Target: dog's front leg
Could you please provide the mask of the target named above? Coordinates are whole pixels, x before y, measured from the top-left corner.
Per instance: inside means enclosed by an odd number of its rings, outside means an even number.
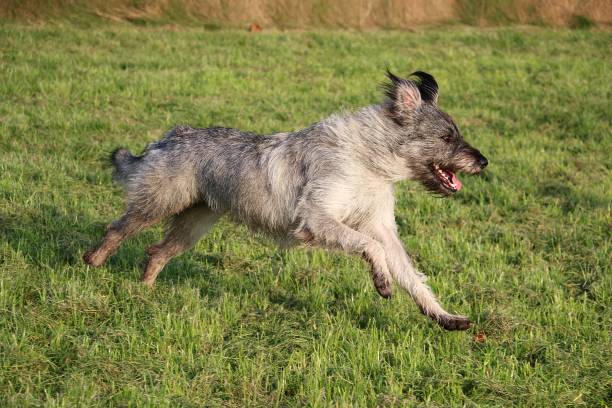
[[[458,315],[453,315],[444,310],[429,287],[424,282],[426,277],[417,271],[405,250],[399,238],[395,224],[387,227],[381,226],[376,226],[373,230],[371,235],[382,244],[384,250],[387,258],[387,264],[393,277],[398,283],[402,287],[408,292],[420,309],[422,313],[433,319],[444,328],[448,330],[464,330],[470,328],[470,322],[467,317]]]
[[[294,231],[294,236],[300,241],[308,245],[316,245],[331,249],[340,249],[346,252],[360,255],[371,265],[372,276],[374,284],[379,294],[385,298],[390,298],[392,291],[392,279],[387,265],[385,252],[381,244],[367,235],[357,231],[329,217],[316,214],[305,217],[306,221],[302,222],[298,228]]]

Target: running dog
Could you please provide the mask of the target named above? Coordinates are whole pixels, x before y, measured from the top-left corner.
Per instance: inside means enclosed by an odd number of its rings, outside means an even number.
[[[370,265],[374,285],[381,297],[391,297],[393,280],[408,292],[422,312],[448,330],[465,330],[471,325],[467,317],[451,314],[444,310],[425,282],[425,276],[415,269],[400,240],[394,218],[394,183],[404,179],[417,180],[429,191],[448,197],[463,188],[456,172],[478,173],[488,165],[487,158],[465,141],[453,119],[437,107],[438,85],[431,75],[418,70],[404,80],[387,71],[388,80],[384,85],[385,97],[382,102],[350,114],[334,115],[299,131],[278,133],[266,136],[229,128],[197,128],[178,126],[167,133],[161,140],[150,144],[139,157],[121,148],[114,151],[112,157],[115,168],[114,179],[125,188],[127,207],[122,217],[109,225],[102,243],[84,255],[86,264],[99,267],[130,236],[167,218],[171,218],[165,238],[148,249],[148,259],[141,280],[150,286],[169,260],[194,246],[222,215],[227,214],[234,220],[291,243],[341,250],[362,256]]]

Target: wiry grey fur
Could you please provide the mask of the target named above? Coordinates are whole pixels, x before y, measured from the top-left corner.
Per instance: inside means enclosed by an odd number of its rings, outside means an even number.
[[[339,249],[362,256],[370,263],[375,287],[382,296],[389,298],[393,279],[409,293],[423,313],[434,319],[446,329],[465,329],[470,326],[467,317],[448,314],[440,305],[425,282],[425,277],[415,269],[399,238],[394,218],[393,183],[405,179],[419,180],[427,189],[442,195],[451,195],[457,187],[455,181],[444,184],[436,171],[457,172],[478,173],[486,164],[486,158],[464,141],[452,119],[437,108],[438,86],[433,77],[422,72],[414,72],[412,80],[399,78],[388,72],[389,83],[385,86],[387,98],[381,103],[350,114],[333,116],[302,130],[265,136],[228,128],[198,129],[180,125],[166,134],[160,141],[150,144],[140,156],[132,156],[125,148],[114,151],[115,179],[126,189],[128,209],[120,219],[110,224],[101,246],[83,255],[86,263],[96,266],[103,264],[125,238],[168,217],[173,217],[164,240],[148,249],[149,259],[141,279],[151,285],[169,259],[192,247],[211,227],[221,215],[227,214],[236,221],[290,242]]]

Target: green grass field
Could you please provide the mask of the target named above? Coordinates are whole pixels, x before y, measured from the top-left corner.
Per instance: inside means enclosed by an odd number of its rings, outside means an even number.
[[[576,31],[535,28],[494,29],[444,28],[409,33],[273,32],[254,35],[238,31],[168,30],[127,26],[29,26],[3,22],[0,31],[0,406],[266,406],[532,406],[612,406],[611,312],[612,90],[610,31]],[[361,259],[323,251],[279,250],[268,240],[224,220],[192,251],[170,262],[151,291],[137,282],[145,246],[160,238],[161,228],[150,230],[127,242],[105,267],[93,270],[82,263],[81,254],[101,238],[105,225],[122,211],[121,191],[112,184],[107,154],[119,144],[138,151],[175,124],[224,125],[266,133],[300,128],[334,112],[379,102],[385,64],[404,75],[417,69],[433,72],[441,86],[440,105],[456,119],[465,136],[489,158],[490,166],[482,177],[463,177],[464,190],[446,201],[427,194],[415,183],[402,183],[397,190],[397,221],[406,247],[448,310],[469,315],[476,322],[468,332],[445,332],[419,313],[409,297],[397,289],[391,301],[378,298]]]

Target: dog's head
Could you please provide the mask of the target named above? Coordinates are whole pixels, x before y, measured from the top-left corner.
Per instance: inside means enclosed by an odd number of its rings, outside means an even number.
[[[463,138],[457,126],[450,116],[437,107],[438,85],[433,76],[421,71],[413,72],[408,79],[402,79],[387,71],[389,82],[383,85],[388,99],[384,105],[385,112],[397,125],[398,130],[396,151],[406,159],[413,179],[420,181],[430,191],[447,195],[454,193],[461,189],[462,183],[455,174],[460,171],[472,174],[479,173],[489,162],[479,151],[468,144]]]

